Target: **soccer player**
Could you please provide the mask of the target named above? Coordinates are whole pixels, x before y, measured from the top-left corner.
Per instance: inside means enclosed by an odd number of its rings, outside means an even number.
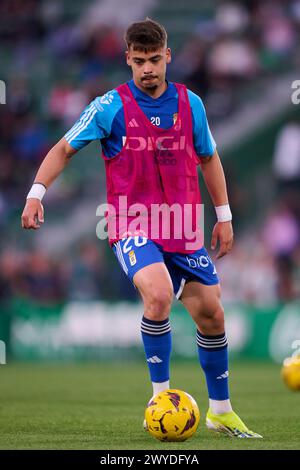
[[[231,407],[228,383],[228,352],[220,285],[216,269],[203,244],[203,237],[197,237],[197,222],[195,208],[200,202],[197,168],[199,163],[207,187],[216,210],[217,220],[212,233],[211,248],[215,249],[219,242],[218,259],[230,252],[233,242],[233,231],[223,168],[207,120],[201,98],[183,85],[166,81],[166,69],[171,60],[171,51],[167,44],[167,34],[163,26],[148,19],[130,25],[125,35],[127,64],[131,67],[133,79],[91,102],[74,125],[46,156],[37,173],[22,215],[22,227],[28,229],[38,229],[44,221],[42,199],[46,191],[77,151],[93,140],[100,139],[106,168],[108,211],[108,221],[113,217],[118,228],[110,232],[110,244],[121,266],[139,292],[144,303],[144,313],[141,323],[141,333],[154,394],[169,388],[169,367],[171,348],[171,328],[169,320],[173,294],[180,300],[195,322],[199,361],[206,378],[209,400],[206,422],[208,428],[234,437],[255,438],[262,436],[248,429]],[[147,222],[157,227],[153,214],[148,212],[153,206],[176,207],[180,210],[168,224],[169,237],[159,231],[141,230],[135,231],[125,230],[134,218],[127,212],[125,218],[119,198],[125,198],[129,207],[137,203]],[[197,239],[192,247],[186,243],[192,239],[185,233],[178,237],[175,232],[187,214]],[[162,218],[166,220],[167,211]]]

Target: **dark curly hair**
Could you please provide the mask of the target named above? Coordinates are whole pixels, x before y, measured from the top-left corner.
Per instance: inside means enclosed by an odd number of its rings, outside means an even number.
[[[146,52],[152,52],[158,49],[166,46],[167,42],[167,33],[164,27],[160,24],[154,21],[147,17],[146,20],[134,23],[129,26],[124,36],[125,41],[128,49],[132,46],[134,50],[139,51]]]

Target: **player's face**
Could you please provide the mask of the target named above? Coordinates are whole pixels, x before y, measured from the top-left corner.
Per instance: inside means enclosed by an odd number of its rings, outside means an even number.
[[[166,68],[167,64],[171,62],[171,52],[170,48],[164,47],[152,52],[143,52],[134,50],[132,45],[129,50],[126,52],[127,64],[132,68],[133,78],[136,85],[143,91],[149,94],[153,94],[165,88]]]

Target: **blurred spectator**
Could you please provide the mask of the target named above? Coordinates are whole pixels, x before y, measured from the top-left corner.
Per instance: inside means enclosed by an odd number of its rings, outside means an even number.
[[[63,63],[67,60],[72,60],[82,48],[81,36],[79,28],[77,24],[70,24],[66,21],[62,21],[62,23],[58,25],[51,31],[49,31],[49,35],[46,39],[46,46],[49,51],[49,55]]]
[[[295,45],[296,39],[293,22],[288,17],[281,2],[277,2],[265,1],[258,4],[256,15],[256,20],[261,30],[262,42],[262,46],[268,51],[275,54],[282,55],[289,53]]]
[[[299,223],[284,202],[280,202],[277,206],[275,206],[267,216],[265,222],[262,232],[263,240],[269,252],[276,258],[280,256],[290,256],[293,251],[297,246],[300,234],[299,229]]]
[[[71,262],[71,269],[69,274],[68,291],[68,298],[72,301],[78,301],[97,300],[103,298],[104,284],[106,265],[105,267],[103,253],[94,242],[85,241],[81,243]]]
[[[266,305],[275,304],[278,300],[276,288],[277,282],[277,277],[276,268],[272,256],[266,251],[257,234],[253,233],[249,233],[243,237],[240,237],[235,243],[232,251],[229,256],[222,258],[218,263],[218,274],[220,278],[222,287],[222,298],[225,303],[250,303],[254,305]]]
[[[249,79],[254,77],[258,72],[259,67],[256,52],[248,41],[246,40],[227,38],[222,38],[215,43],[215,44],[212,48],[210,58],[208,62],[208,68],[210,75],[222,78],[222,77],[226,77],[234,79],[239,78]]]
[[[292,189],[296,190],[300,192],[300,124],[296,121],[291,121],[284,126],[280,131],[276,140],[273,158],[273,172],[277,182],[279,191],[281,194]]]
[[[10,299],[15,293],[17,289],[17,281],[20,275],[20,270],[22,265],[21,254],[9,248],[0,253],[0,303],[4,300]]]
[[[21,116],[25,114],[31,110],[33,106],[32,94],[30,93],[28,84],[25,79],[18,78],[20,79],[16,79],[9,83],[9,91],[8,89],[9,98],[7,104],[12,113],[16,116]]]
[[[16,126],[14,135],[12,141],[12,149],[19,161],[30,162],[30,166],[36,166],[38,162],[42,160],[46,153],[49,149],[47,136],[45,126],[32,114],[28,114],[27,116],[19,120],[18,125]]]
[[[22,266],[21,272],[19,274],[20,276],[17,282],[17,293],[36,302],[50,304],[54,304],[64,300],[64,283],[62,282],[60,269],[57,264],[43,253],[38,251],[33,251],[26,256],[26,261]]]
[[[90,36],[88,45],[91,56],[97,57],[106,63],[109,61],[111,62],[117,58],[121,55],[123,56],[124,44],[122,37],[121,32],[113,26],[101,25],[100,29],[94,31],[92,35]]]
[[[266,248],[272,255],[276,264],[278,275],[278,298],[283,301],[293,300],[296,296],[293,276],[294,270],[294,264],[293,259],[294,251],[299,244],[300,234],[299,222],[285,203],[281,202],[268,214],[262,233],[263,238]]]
[[[249,23],[249,15],[247,11],[246,6],[242,4],[231,2],[222,2],[218,7],[216,13],[216,22],[218,27],[221,32],[227,34],[231,34],[240,33],[245,31]]]

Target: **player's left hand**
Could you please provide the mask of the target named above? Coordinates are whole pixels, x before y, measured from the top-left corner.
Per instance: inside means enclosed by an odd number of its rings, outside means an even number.
[[[220,248],[216,256],[217,260],[222,257],[228,253],[232,249],[233,241],[233,230],[231,221],[226,222],[217,222],[214,227],[212,234],[211,244],[211,248],[213,251],[216,247],[219,239]]]

